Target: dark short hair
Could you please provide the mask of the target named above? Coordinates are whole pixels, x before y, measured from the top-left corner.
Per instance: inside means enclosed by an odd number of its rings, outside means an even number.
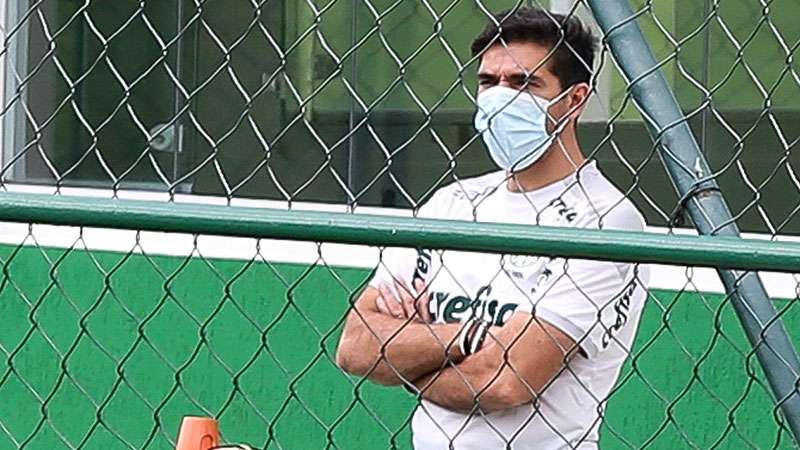
[[[523,7],[515,10],[509,10],[498,13],[471,45],[472,56],[478,56],[488,47],[500,43],[528,42],[540,45],[550,50],[555,49],[547,63],[550,70],[559,80],[563,89],[581,82],[589,83],[598,42],[591,30],[573,15],[568,16],[548,12],[542,9],[533,7]]]

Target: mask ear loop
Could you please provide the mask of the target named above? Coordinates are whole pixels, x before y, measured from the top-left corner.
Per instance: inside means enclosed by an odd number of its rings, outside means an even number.
[[[546,121],[550,121],[556,124],[556,128],[550,136],[556,136],[560,134],[569,122],[568,116],[575,110],[568,111],[563,120],[558,121],[553,118],[548,112],[550,107],[555,104],[567,97],[572,90],[572,86],[571,86],[565,90],[554,98],[548,102],[545,108],[545,113]]]
[[[551,145],[554,143],[558,145],[568,158],[573,166],[575,166],[575,164],[567,153],[563,143],[561,140],[561,134],[572,119],[569,116],[580,106],[576,106],[575,108],[569,110],[560,121],[555,121],[548,113],[546,116],[546,120],[553,120],[556,124],[556,128],[551,135]],[[548,103],[548,108],[559,101],[560,101],[567,97],[572,90],[573,86],[571,86]]]
[[[583,101],[568,110],[565,115],[565,120],[562,120],[558,129],[552,134],[557,135],[554,142],[558,144],[561,150],[575,170],[579,169],[578,165],[569,154],[560,138],[560,134],[569,122],[574,119],[569,117],[583,106],[590,100],[588,94],[583,100]],[[560,99],[564,99],[562,95],[572,90],[575,85],[572,85],[563,93],[559,95]]]

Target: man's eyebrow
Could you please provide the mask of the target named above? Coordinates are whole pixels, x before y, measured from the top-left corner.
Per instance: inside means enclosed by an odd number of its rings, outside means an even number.
[[[512,81],[520,84],[538,82],[542,82],[542,78],[534,73],[527,74],[522,72],[517,72],[506,77]]]
[[[508,75],[506,78],[513,83],[520,84],[532,83],[536,82],[541,83],[543,78],[535,74],[527,74],[523,72],[519,72]],[[499,79],[500,77],[494,73],[486,72],[479,72],[478,77],[479,81],[494,81]]]

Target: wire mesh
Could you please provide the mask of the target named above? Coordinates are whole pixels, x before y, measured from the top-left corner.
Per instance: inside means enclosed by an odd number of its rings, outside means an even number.
[[[473,126],[479,59],[470,54],[468,45],[497,11],[531,5],[592,21],[584,1],[525,2],[506,0],[399,1],[379,0],[270,2],[265,0],[96,1],[8,0],[0,2],[3,19],[2,187],[9,190],[387,214],[421,214],[444,185],[473,208],[462,219],[480,221],[484,202],[475,198],[473,176],[495,170]],[[348,375],[337,367],[336,350],[349,312],[376,272],[412,278],[417,261],[399,263],[389,256],[395,249],[106,230],[2,224],[0,307],[7,319],[0,337],[0,448],[172,448],[180,416],[198,413],[220,418],[225,439],[264,448],[409,448],[417,395]],[[794,52],[800,44],[793,22],[800,7],[787,0],[635,0],[636,16],[664,70],[741,229],[775,241],[790,240],[799,230],[797,155],[799,82]],[[715,276],[704,269],[654,266],[635,344],[614,387],[592,406],[602,419],[601,448],[791,448],[793,443],[752,351]],[[689,224],[611,54],[603,44],[592,78],[593,97],[578,126],[583,151],[641,212],[654,232],[683,233]],[[426,254],[442,261],[433,279],[453,279],[455,293],[434,292],[432,303],[449,306],[456,322],[480,296],[454,256],[433,250]],[[796,329],[800,282],[794,274],[764,276],[786,328]],[[583,187],[580,180],[563,185],[544,208],[531,204],[528,221],[569,225],[570,206],[562,200],[567,190]],[[490,281],[515,278],[515,267],[542,267],[543,258],[519,258],[487,267]],[[529,414],[567,447],[576,446],[545,413]],[[578,261],[559,266],[580,294]],[[503,444],[523,441],[517,430],[502,434]],[[620,201],[597,212],[601,220],[625,202]],[[600,311],[603,299],[581,294]],[[495,192],[507,180],[494,177],[489,186]],[[595,328],[614,326],[599,319]]]

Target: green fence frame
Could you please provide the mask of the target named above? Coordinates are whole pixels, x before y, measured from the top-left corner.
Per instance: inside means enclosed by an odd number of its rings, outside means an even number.
[[[0,193],[0,221],[190,233],[238,237],[264,238],[381,246],[396,246],[593,259],[608,261],[654,263],[735,269],[792,272],[800,271],[800,243],[748,239],[718,236],[689,236],[622,231],[502,224],[330,212],[298,211],[201,204],[59,196],[40,194]]]

